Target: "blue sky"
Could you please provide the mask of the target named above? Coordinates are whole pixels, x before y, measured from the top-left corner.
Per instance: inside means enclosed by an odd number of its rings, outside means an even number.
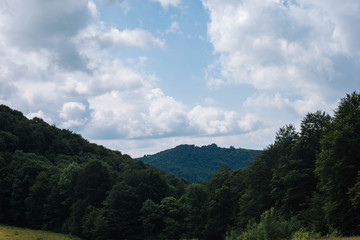
[[[339,1],[319,0],[156,0],[57,0],[50,1],[32,0],[0,0],[0,103],[22,111],[28,118],[39,117],[56,126],[69,129],[92,141],[137,157],[153,153],[182,144],[206,145],[213,143],[226,147],[232,146],[247,148],[262,149],[273,142],[276,130],[288,123],[297,126],[306,113],[322,110],[332,114],[340,98],[353,91],[359,91],[360,59],[360,3],[356,0]]]

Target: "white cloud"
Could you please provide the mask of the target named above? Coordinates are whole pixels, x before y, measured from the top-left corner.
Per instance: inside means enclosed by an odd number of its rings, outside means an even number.
[[[86,134],[94,138],[135,138],[160,137],[169,134],[174,134],[179,126],[185,124],[186,113],[183,104],[168,96],[165,96],[160,89],[142,89],[142,91],[126,92],[112,91],[99,96],[89,99],[91,114],[91,121],[87,127]],[[111,135],[108,131],[112,131]]]
[[[144,48],[149,47],[162,47],[165,45],[165,41],[154,37],[149,31],[141,29],[127,30],[120,31],[116,28],[112,28],[107,32],[103,33],[98,37],[100,45],[104,47],[115,45],[123,45],[140,47]]]
[[[186,120],[185,106],[181,103],[177,101],[173,98],[169,96],[165,96],[161,89],[157,88],[152,90],[149,94],[145,96],[145,100],[149,101],[148,111],[148,115],[144,116],[150,124],[156,127],[156,134],[161,134],[175,132],[179,126],[184,124]]]
[[[170,6],[176,7],[177,6],[181,3],[182,0],[151,0],[149,1],[156,2],[160,3],[162,7],[166,9]]]
[[[53,122],[51,118],[46,115],[46,113],[45,113],[41,110],[40,110],[36,112],[32,112],[28,114],[26,114],[26,116],[28,119],[32,119],[36,117],[39,118],[43,119],[46,122],[50,124],[54,123]]]
[[[291,102],[288,98],[284,98],[280,93],[276,93],[275,95],[261,94],[256,96],[248,97],[244,103],[245,107],[256,107],[261,108],[259,107],[271,108],[275,108],[279,110],[286,110],[292,108]]]
[[[86,106],[82,103],[78,102],[67,102],[63,104],[62,109],[60,113],[60,117],[61,117],[64,119],[72,119],[77,118],[83,114],[86,110]]]
[[[87,109],[85,105],[83,103],[79,102],[67,102],[63,104],[61,111],[59,115],[64,120],[61,125],[62,128],[66,128],[77,127],[85,125],[88,119],[87,118]]]
[[[170,26],[166,31],[166,33],[178,33],[180,34],[181,32],[179,27],[179,23],[177,21],[173,21]]]
[[[199,131],[206,134],[213,135],[224,135],[242,133],[249,131],[255,130],[259,126],[260,122],[256,117],[252,115],[248,115],[243,118],[235,111],[229,111],[223,110],[219,108],[213,107],[203,107],[198,105],[193,108],[188,114],[189,123],[191,127],[195,127]]]
[[[71,1],[72,0],[56,1],[48,1],[44,2],[39,0],[32,0],[26,1],[16,0],[6,1],[5,5],[1,6],[1,25],[2,29],[1,34],[6,37],[1,37],[5,44],[10,45],[15,45],[25,51],[37,51],[45,49],[51,49],[51,58],[57,62],[58,66],[68,69],[75,67],[83,70],[87,70],[87,59],[76,51],[76,49],[72,42],[72,38],[86,26],[96,21],[96,17],[93,4],[87,0]]]
[[[213,89],[218,89],[222,87],[222,86],[226,84],[225,80],[220,78],[209,77],[207,78],[207,82],[206,84],[208,88]]]
[[[348,1],[344,3],[336,1],[316,1],[304,0],[295,2],[291,1],[244,0],[240,1],[226,0],[202,0],[203,4],[210,14],[210,21],[208,25],[208,36],[215,50],[219,57],[207,72],[208,86],[212,88],[218,88],[225,84],[248,84],[252,86],[258,91],[267,93],[267,97],[274,96],[266,101],[283,108],[286,104],[298,109],[298,113],[313,111],[324,106],[326,102],[333,101],[330,97],[336,95],[335,99],[340,95],[337,87],[348,75],[346,66],[339,59],[343,58],[352,59],[352,63],[359,65],[360,53],[360,31],[356,24],[360,19],[360,4],[355,0]],[[282,92],[286,94],[286,98],[280,99],[275,93]],[[352,69],[358,72],[359,67]],[[345,79],[350,82],[355,80]]]

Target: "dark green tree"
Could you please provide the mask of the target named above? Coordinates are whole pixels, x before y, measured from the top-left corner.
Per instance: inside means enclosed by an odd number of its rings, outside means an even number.
[[[29,153],[25,153],[17,150],[13,155],[12,160],[10,164],[8,169],[11,174],[10,176],[12,183],[11,189],[10,208],[10,214],[12,223],[22,226],[26,226],[28,222],[27,215],[25,214],[27,210],[25,200],[28,196],[30,192],[30,188],[36,181],[38,174],[49,168],[49,161],[43,157],[38,156],[34,154]]]
[[[205,183],[208,193],[207,223],[206,225],[205,234],[207,239],[220,239],[224,238],[226,232],[237,225],[237,219],[239,212],[239,206],[238,201],[242,194],[244,193],[245,187],[243,183],[243,177],[242,170],[233,171],[228,166],[223,166],[215,173],[211,177],[209,181]]]
[[[271,194],[271,187],[270,185],[272,177],[272,172],[277,164],[277,151],[272,144],[263,151],[263,154],[257,157],[254,162],[251,162],[249,166],[244,170],[244,180],[245,189],[243,194],[239,199],[239,213],[238,224],[240,228],[245,228],[248,222],[252,219],[259,220],[262,213],[267,210],[274,206],[274,201]]]
[[[162,239],[180,239],[181,237],[185,232],[186,231],[184,225],[185,212],[183,206],[179,200],[173,197],[166,197],[161,200],[161,205],[160,205],[162,213],[162,219],[164,226],[161,233],[159,237]]]
[[[298,134],[293,126],[289,125],[281,129],[277,135],[274,146],[278,152],[278,163],[273,171],[272,184],[272,194],[275,201],[275,206],[282,210],[285,215],[298,214],[302,215],[301,211],[308,209],[313,194],[316,189],[316,180],[314,175],[315,165],[315,160],[317,155],[320,151],[320,140],[327,131],[330,123],[330,116],[321,111],[314,113],[308,113],[301,123],[301,132]]]
[[[322,150],[316,163],[316,172],[320,180],[319,187],[324,196],[324,209],[325,215],[328,225],[331,229],[336,229],[345,235],[356,234],[360,234],[360,218],[358,206],[353,204],[354,194],[352,194],[357,185],[357,179],[360,166],[360,94],[353,92],[342,99],[335,113],[335,116],[330,131],[326,134],[321,143]]]
[[[85,201],[86,205],[90,205],[96,207],[100,207],[102,203],[106,197],[106,192],[111,189],[112,183],[111,179],[107,168],[99,161],[92,161],[85,165],[83,169],[79,171],[75,185],[75,197],[84,201]]]
[[[140,212],[140,220],[141,220],[144,231],[145,239],[158,239],[158,235],[159,235],[162,228],[163,228],[162,213],[160,205],[154,203],[151,199],[147,199],[142,205]]]
[[[186,213],[185,221],[187,232],[186,234],[188,238],[203,238],[207,219],[206,211],[208,206],[207,205],[208,195],[205,186],[202,184],[190,184],[186,189],[184,196],[184,205]]]
[[[103,215],[108,225],[108,234],[110,234],[111,239],[142,239],[143,235],[142,224],[140,220],[140,215],[141,203],[133,188],[125,183],[122,182],[115,184],[112,188],[103,204],[104,206],[104,211]]]
[[[44,206],[44,222],[43,227],[46,229],[60,231],[62,230],[64,222],[70,215],[70,209],[72,205],[77,200],[74,193],[74,189],[76,184],[77,177],[81,169],[82,169],[80,165],[74,162],[68,164],[62,168],[60,168],[58,174],[55,176],[57,181],[51,185],[51,191],[47,198],[47,202]]]
[[[11,171],[9,167],[11,159],[11,154],[9,153],[0,153],[0,221],[3,222],[10,222],[10,201],[11,197],[13,176],[11,175]]]
[[[51,190],[52,183],[51,182],[53,174],[52,170],[46,170],[48,171],[43,171],[38,174],[33,185],[29,189],[29,193],[25,201],[26,206],[26,210],[25,214],[28,220],[28,225],[32,228],[39,229],[43,227],[44,217],[44,208]]]
[[[84,166],[79,172],[75,183],[74,192],[74,196],[76,200],[71,207],[71,213],[65,224],[65,229],[73,234],[79,235],[80,236],[82,232],[82,228],[81,223],[82,219],[88,214],[87,210],[91,207],[99,208],[102,206],[102,202],[106,199],[107,191],[112,187],[110,176],[107,168],[99,161],[91,161]]]

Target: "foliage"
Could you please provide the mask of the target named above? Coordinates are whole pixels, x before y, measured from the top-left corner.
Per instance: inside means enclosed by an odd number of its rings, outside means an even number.
[[[316,172],[319,178],[319,187],[324,196],[324,204],[323,208],[328,226],[332,229],[337,229],[343,234],[347,235],[360,233],[360,209],[357,203],[357,197],[359,193],[358,180],[358,174],[360,167],[360,95],[354,92],[342,99],[335,113],[335,117],[331,126],[331,130],[325,135],[321,142],[322,150],[317,161]]]
[[[247,227],[244,232],[239,235],[238,240],[272,240],[289,239],[293,232],[297,230],[300,226],[298,221],[293,218],[289,220],[285,220],[280,214],[276,212],[274,208],[272,208],[264,212],[261,216],[260,222],[258,223],[250,221]]]
[[[318,233],[315,233],[307,231],[303,226],[302,228],[301,228],[293,234],[292,239],[293,240],[309,240],[319,238],[322,236]]]

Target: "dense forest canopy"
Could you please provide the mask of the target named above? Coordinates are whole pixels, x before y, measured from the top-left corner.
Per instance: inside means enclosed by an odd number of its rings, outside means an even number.
[[[51,126],[37,118],[29,120],[20,113],[5,106],[0,106],[0,222],[15,225],[39,229],[45,229],[74,234],[86,239],[174,239],[187,238],[212,239],[300,239],[296,236],[347,235],[360,235],[360,94],[354,92],[341,99],[333,117],[321,111],[306,114],[298,132],[292,124],[282,127],[276,133],[275,141],[264,149],[247,167],[236,170],[223,166],[203,183],[190,183],[121,153],[90,143],[77,134]]]
[[[147,155],[138,159],[144,162],[158,167],[178,177],[187,179],[192,182],[202,182],[209,179],[211,174],[217,171],[222,165],[226,165],[233,169],[239,169],[247,166],[249,162],[253,161],[256,155],[262,154],[260,150],[252,150],[232,147],[228,148],[223,148],[219,147],[215,144],[205,146],[199,147],[192,145],[180,145],[174,148],[170,149],[151,155]]]

